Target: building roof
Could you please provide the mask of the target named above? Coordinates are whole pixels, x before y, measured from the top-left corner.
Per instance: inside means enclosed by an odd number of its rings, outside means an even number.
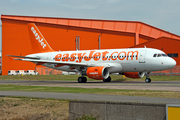
[[[109,20],[105,20],[87,19],[81,19],[67,18],[63,18],[45,17],[29,16],[25,16],[7,15],[1,15],[1,20],[11,20],[28,22],[39,23],[43,23],[60,25],[65,26],[80,27],[92,29],[98,29],[112,31],[125,32],[138,34],[150,37],[156,39],[160,37],[165,37],[172,38],[180,40],[180,36],[174,34],[155,27],[138,21],[125,21]]]

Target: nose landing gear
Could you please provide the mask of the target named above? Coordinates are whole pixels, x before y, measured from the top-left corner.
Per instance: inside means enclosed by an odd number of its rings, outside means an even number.
[[[146,78],[145,81],[146,83],[150,83],[151,81],[151,79],[150,78]]]
[[[149,73],[146,72],[146,77],[145,81],[146,83],[150,83],[151,81],[151,79],[149,77]]]

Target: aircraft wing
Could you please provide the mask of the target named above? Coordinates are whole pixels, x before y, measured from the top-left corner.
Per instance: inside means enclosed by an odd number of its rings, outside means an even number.
[[[70,62],[55,61],[53,60],[47,60],[31,59],[26,59],[28,58],[22,59],[18,58],[14,58],[14,60],[28,61],[31,62],[35,63],[37,65],[50,64],[54,65],[55,68],[67,65],[68,66],[70,66],[69,70],[70,69],[75,69],[80,70],[82,66],[83,67],[96,67],[101,66],[108,67],[110,71],[113,71],[113,69],[118,69],[120,72],[122,69],[122,68],[121,64],[117,63],[97,63],[99,64],[93,63],[86,63]]]
[[[77,66],[81,66],[84,67],[82,66],[87,67],[97,66],[97,64],[93,64],[83,63],[67,62],[57,61],[47,60],[43,60],[29,59],[20,59],[16,58],[13,60],[16,60],[28,61],[38,64],[45,64],[46,63],[51,64],[64,65]]]

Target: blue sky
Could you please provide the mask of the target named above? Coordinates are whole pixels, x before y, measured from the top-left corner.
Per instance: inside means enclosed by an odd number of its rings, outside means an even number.
[[[136,21],[140,21],[170,32],[175,34],[180,35],[180,0],[147,0],[149,1],[141,0],[0,0],[0,14],[11,15],[37,16],[52,17],[78,18],[91,19],[96,19],[115,20]],[[0,33],[0,39],[1,37],[2,39],[1,34],[2,33]],[[0,32],[2,31],[0,27]],[[0,20],[0,24],[1,26],[1,22]]]

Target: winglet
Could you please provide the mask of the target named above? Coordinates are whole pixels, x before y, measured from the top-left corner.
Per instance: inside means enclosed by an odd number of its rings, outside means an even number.
[[[27,24],[29,32],[31,43],[32,49],[34,53],[48,52],[52,52],[54,51],[47,42],[37,27],[34,23],[31,23]]]

